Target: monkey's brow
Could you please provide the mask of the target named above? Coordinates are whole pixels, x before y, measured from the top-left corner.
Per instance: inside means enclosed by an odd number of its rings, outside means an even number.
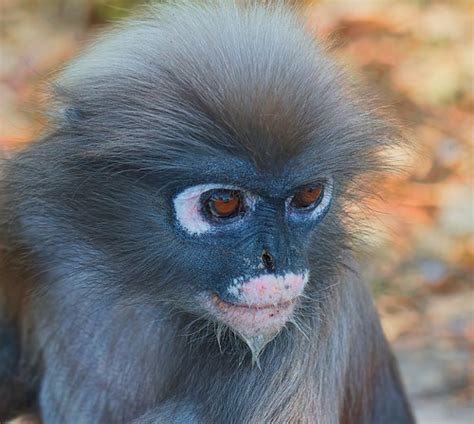
[[[212,166],[194,168],[190,173],[190,168],[176,176],[176,181],[179,181],[179,186],[188,186],[202,184],[226,185],[273,197],[285,197],[304,187],[310,186],[327,181],[331,176],[326,173],[312,172],[286,172],[279,173],[255,169],[249,165],[242,166],[235,166],[228,168]]]
[[[254,179],[244,178],[229,178],[220,174],[214,174],[204,178],[198,178],[194,175],[185,178],[179,186],[177,191],[190,187],[198,185],[207,185],[211,188],[233,188],[245,191],[269,198],[280,199],[285,199],[304,187],[310,187],[328,181],[328,178],[321,178],[317,177],[296,181],[290,181],[285,178],[273,176],[262,175]]]

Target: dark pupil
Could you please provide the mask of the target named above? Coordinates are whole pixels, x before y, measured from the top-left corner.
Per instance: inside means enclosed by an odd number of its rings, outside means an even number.
[[[217,190],[219,191],[212,192],[208,198],[206,206],[209,213],[216,217],[223,218],[227,218],[236,216],[237,214],[241,212],[241,197],[239,192],[234,190]]]
[[[319,202],[322,196],[323,188],[322,186],[316,186],[316,187],[304,189],[295,194],[293,198],[291,203],[293,207],[300,208],[307,208],[316,206]]]

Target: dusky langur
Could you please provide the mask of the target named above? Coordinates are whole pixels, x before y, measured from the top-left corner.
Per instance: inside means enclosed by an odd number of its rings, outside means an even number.
[[[396,364],[385,339],[367,288],[360,280],[352,252],[355,239],[364,226],[354,209],[361,208],[373,185],[389,168],[384,153],[400,142],[397,133],[360,98],[353,95],[349,84],[293,11],[283,5],[265,5],[257,2],[209,1],[161,5],[148,9],[148,17],[119,25],[67,67],[54,84],[56,120],[46,135],[2,164],[0,214],[1,281],[0,414],[3,419],[32,408],[45,424],[84,423],[355,423],[413,423],[413,419],[400,382]]]

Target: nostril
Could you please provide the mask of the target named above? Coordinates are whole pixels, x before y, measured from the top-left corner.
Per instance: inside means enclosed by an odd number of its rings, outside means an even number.
[[[275,267],[274,260],[272,256],[268,251],[267,249],[264,249],[262,253],[261,258],[262,262],[267,270],[273,271]]]

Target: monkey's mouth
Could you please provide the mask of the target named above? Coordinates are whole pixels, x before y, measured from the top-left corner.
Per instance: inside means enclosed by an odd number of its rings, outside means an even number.
[[[245,337],[254,337],[260,335],[277,333],[286,323],[292,316],[297,300],[297,298],[287,300],[280,303],[270,304],[266,303],[258,304],[236,304],[228,302],[220,298],[217,294],[213,293],[210,299],[213,311],[218,319],[232,328]]]
[[[242,308],[246,310],[254,310],[256,311],[261,310],[265,310],[284,309],[295,303],[297,299],[292,299],[276,304],[237,304],[225,301],[218,296],[217,294],[213,293],[211,297],[213,301],[220,309],[233,308]]]

